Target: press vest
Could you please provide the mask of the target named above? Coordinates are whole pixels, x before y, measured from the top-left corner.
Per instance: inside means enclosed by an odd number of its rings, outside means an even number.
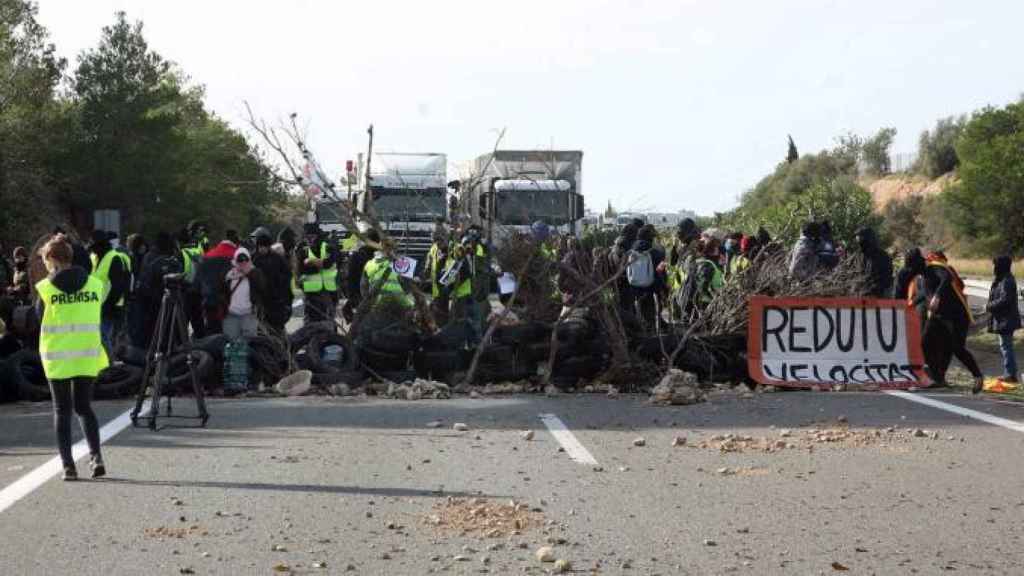
[[[93,268],[93,275],[102,281],[105,286],[105,293],[109,293],[110,289],[110,280],[109,276],[112,263],[115,258],[121,260],[124,270],[130,274],[131,272],[131,262],[129,256],[112,249],[104,254],[102,260],[99,260],[95,254],[90,255]],[[125,304],[125,298],[123,294],[116,306],[122,306]]]
[[[60,380],[81,377],[95,377],[110,364],[102,344],[100,329],[102,303],[106,294],[106,285],[98,277],[90,276],[81,290],[72,294],[61,291],[47,278],[36,284],[37,291],[44,305],[40,331],[39,350],[45,374],[49,380]]]
[[[392,299],[407,308],[413,307],[413,301],[405,292],[396,273],[391,268],[391,262],[385,258],[374,258],[365,264],[364,273],[371,288],[376,288],[378,296],[378,302],[385,298]],[[381,280],[387,274],[386,279]]]
[[[437,298],[441,296],[441,290],[438,281],[438,270],[441,265],[440,259],[441,253],[439,246],[436,243],[432,245],[427,257],[428,261],[432,291],[432,297]]]
[[[333,292],[337,291],[337,269],[335,265],[312,274],[307,274],[302,276],[302,290],[306,293]],[[328,246],[326,242],[321,242],[319,259],[324,260],[328,258]],[[307,249],[308,254],[307,258],[318,258],[312,249]]]

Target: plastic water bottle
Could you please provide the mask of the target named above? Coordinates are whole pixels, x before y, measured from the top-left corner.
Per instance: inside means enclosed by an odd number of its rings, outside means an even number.
[[[326,345],[321,352],[321,360],[327,364],[340,366],[343,360],[344,354],[344,350],[341,346],[335,345]]]

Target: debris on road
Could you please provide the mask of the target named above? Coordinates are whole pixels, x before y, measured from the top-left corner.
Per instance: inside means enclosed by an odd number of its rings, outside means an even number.
[[[787,429],[780,430],[777,437],[757,437],[739,434],[718,434],[694,444],[695,448],[717,450],[724,453],[761,452],[771,453],[797,449],[813,450],[816,446],[829,445],[844,448],[889,447],[895,444],[908,442],[914,438],[938,438],[937,433],[909,429],[904,433],[900,433],[894,427],[879,428],[852,429],[844,425],[823,428],[815,427],[795,431]]]
[[[435,429],[439,428],[443,426],[443,422],[439,421],[431,421],[426,424],[426,427],[430,429]]]
[[[469,431],[469,427],[467,424],[463,423],[455,423],[453,426],[453,430],[459,432],[465,432]]]
[[[555,553],[553,548],[549,546],[545,546],[538,549],[535,553],[536,559],[540,562],[547,563],[551,563],[556,561]]]
[[[672,441],[672,447],[683,447],[687,445],[687,441],[686,437],[680,436],[676,436]]]
[[[163,526],[155,528],[148,528],[144,529],[144,535],[149,538],[166,539],[172,538],[177,539],[183,539],[190,536],[209,536],[208,532],[199,525],[193,525],[186,527],[169,527]]]
[[[535,438],[534,437],[535,434],[533,430],[527,430],[521,433],[521,435],[522,439],[526,441],[531,441]]]
[[[638,437],[634,439],[632,443],[634,447],[642,447],[646,446],[646,442],[645,438],[641,437]]]
[[[554,567],[554,573],[567,573],[572,571],[572,566],[570,561],[565,559],[560,559],[555,562]]]
[[[418,378],[414,381],[400,384],[390,383],[384,393],[385,397],[403,400],[415,401],[423,399],[449,399],[451,396],[451,391],[448,385],[444,383]]]
[[[443,502],[435,504],[430,515],[425,519],[425,523],[441,531],[461,533],[463,535],[476,535],[488,538],[497,538],[517,535],[531,529],[543,526],[544,522],[543,513],[521,502],[512,501],[501,503],[480,498],[467,499],[449,498]]]
[[[651,390],[650,402],[659,405],[688,405],[703,402],[705,398],[704,394],[699,387],[698,377],[694,374],[675,369],[671,369],[662,379],[658,385]]]

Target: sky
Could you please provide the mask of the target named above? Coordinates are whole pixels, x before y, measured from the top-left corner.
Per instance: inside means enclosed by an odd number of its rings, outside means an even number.
[[[1024,1],[946,0],[855,1],[799,0],[638,0],[396,1],[343,2],[326,0],[255,1],[218,0],[39,0],[40,16],[59,52],[74,66],[78,54],[98,43],[102,29],[123,9],[131,20],[141,20],[151,48],[175,63],[207,91],[207,106],[242,130],[247,101],[261,118],[276,123],[295,111],[307,126],[309,143],[327,173],[341,175],[346,161],[366,149],[366,127],[374,124],[376,151],[447,153],[450,178],[475,157],[493,150],[498,133],[504,129],[503,149],[576,149],[584,151],[582,189],[588,208],[603,210],[608,201],[622,210],[692,210],[705,215],[735,207],[739,197],[785,157],[789,133],[802,153],[832,147],[837,136],[850,132],[868,136],[886,125],[898,130],[893,152],[914,153],[919,134],[939,118],[1013,101],[1023,93]]]

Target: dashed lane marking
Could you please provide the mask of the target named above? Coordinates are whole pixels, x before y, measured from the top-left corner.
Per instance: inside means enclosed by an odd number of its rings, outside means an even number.
[[[962,407],[935,399],[919,395],[901,391],[887,391],[886,394],[955,414],[975,419],[990,424],[1019,432],[1024,433],[1024,424],[1015,421],[967,408]]]
[[[568,428],[563,421],[554,414],[541,414],[540,418],[553,436],[565,450],[571,459],[581,464],[596,466],[598,463],[591,453],[583,446],[572,432]]]

